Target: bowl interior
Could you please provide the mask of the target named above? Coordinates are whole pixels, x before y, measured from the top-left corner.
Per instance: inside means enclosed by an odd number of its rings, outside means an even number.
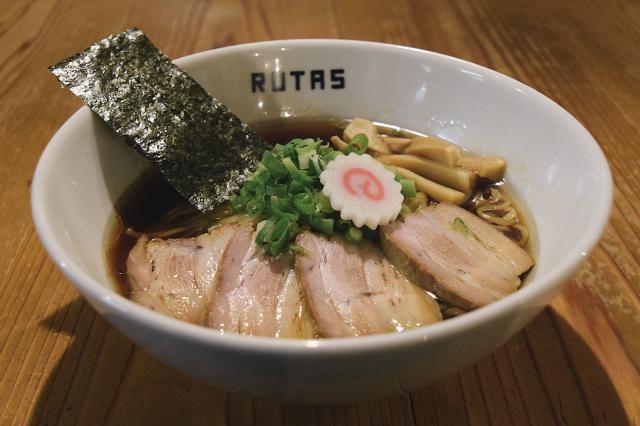
[[[257,43],[205,52],[176,61],[211,93],[249,123],[288,117],[362,117],[441,137],[475,152],[503,156],[509,161],[507,181],[528,212],[532,225],[537,229],[536,268],[528,285],[537,287],[553,271],[576,268],[578,256],[585,254],[595,243],[606,223],[611,197],[611,179],[606,162],[598,146],[585,129],[563,109],[535,91],[507,77],[482,67],[449,57],[413,49],[369,43],[319,40]],[[113,211],[113,203],[148,164],[131,150],[85,107],[76,113],[55,135],[39,163],[33,190],[34,214],[39,231],[52,256],[62,268],[75,268],[102,286],[110,286],[104,265],[104,234]]]

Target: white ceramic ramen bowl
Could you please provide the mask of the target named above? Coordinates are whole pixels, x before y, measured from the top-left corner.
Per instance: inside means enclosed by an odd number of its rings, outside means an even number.
[[[377,397],[415,389],[475,361],[497,348],[541,311],[577,269],[597,243],[608,220],[612,198],[612,185],[609,167],[596,141],[568,112],[538,92],[510,78],[486,68],[443,55],[405,47],[365,42],[333,40],[289,40],[240,45],[195,54],[176,61],[208,90],[247,122],[293,117],[363,117],[444,138],[476,152],[504,156],[509,162],[507,182],[524,206],[534,227],[536,266],[524,288],[498,302],[456,318],[406,332],[355,338],[318,340],[285,340],[226,334],[169,318],[139,306],[112,290],[105,268],[103,243],[114,201],[147,165],[85,107],[73,115],[55,135],[41,156],[33,181],[32,208],[38,234],[53,260],[96,310],[140,347],[181,371],[223,389],[273,398],[308,402],[333,402]],[[285,73],[285,89],[279,92],[281,73]]]

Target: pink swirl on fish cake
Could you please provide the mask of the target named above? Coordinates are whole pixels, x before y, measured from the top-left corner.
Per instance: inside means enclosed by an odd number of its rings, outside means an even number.
[[[348,192],[353,195],[359,196],[363,195],[367,198],[373,201],[381,201],[384,197],[384,187],[376,175],[372,172],[364,168],[355,167],[345,171],[342,177],[342,181],[343,185]]]

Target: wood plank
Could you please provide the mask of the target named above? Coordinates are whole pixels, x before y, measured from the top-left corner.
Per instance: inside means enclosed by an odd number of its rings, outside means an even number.
[[[512,367],[519,391],[522,396],[527,414],[532,424],[540,424],[549,425],[558,424],[553,414],[551,405],[534,362],[525,337],[523,333],[519,333],[507,343],[506,347],[510,364]]]
[[[533,356],[536,368],[540,375],[556,419],[559,424],[580,424],[585,425],[593,423],[581,392],[575,392],[579,388],[576,376],[569,361],[561,340],[547,314],[543,313],[536,318],[525,330],[525,334],[528,345]]]
[[[434,392],[433,386],[430,386],[411,393],[411,403],[415,421],[417,426],[432,425],[438,424],[438,419],[436,409],[435,393]]]
[[[494,361],[493,357],[489,356],[481,360],[476,364],[474,369],[479,379],[483,397],[486,404],[489,417],[492,424],[510,424],[512,420],[500,379]]]
[[[513,424],[522,425],[527,425],[532,423],[527,414],[522,395],[519,389],[511,364],[508,353],[504,346],[493,353],[493,357],[500,382],[501,387],[504,392],[506,406],[509,412]],[[492,424],[498,424],[496,421],[492,420]],[[498,389],[497,385],[494,389]]]
[[[474,366],[470,366],[463,369],[459,374],[462,390],[464,394],[464,398],[470,424],[473,425],[489,425],[490,422],[482,389]]]
[[[605,302],[594,293],[579,284],[579,277],[571,281],[561,296],[555,299],[552,306],[553,320],[561,334],[570,357],[571,363],[580,378],[580,387],[588,403],[591,415],[596,424],[624,424],[624,420],[640,419],[640,402],[636,396],[640,385],[640,375],[637,368],[631,361],[623,340],[618,334]],[[589,306],[589,310],[585,311],[583,306]]]
[[[235,421],[253,424],[252,416],[247,421],[247,410],[251,410],[251,401],[244,397],[224,393],[187,377],[163,364],[136,347],[124,369],[116,365],[110,370],[114,374],[118,374],[122,379],[109,409],[106,424],[166,424],[225,425]],[[100,424],[99,419],[88,419],[87,424]],[[97,391],[93,395],[96,399],[100,398],[101,393]]]
[[[286,426],[291,426],[304,424],[312,426],[320,425],[322,424],[318,419],[315,407],[300,405],[288,405],[283,407],[283,424]]]

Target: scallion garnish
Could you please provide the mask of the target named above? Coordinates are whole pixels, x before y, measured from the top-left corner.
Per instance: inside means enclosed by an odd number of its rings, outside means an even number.
[[[353,226],[350,226],[348,230],[345,235],[345,237],[346,241],[350,243],[355,244],[359,243],[361,241],[363,237],[363,233],[361,229]]]
[[[402,189],[401,191],[402,195],[406,198],[411,198],[416,196],[416,189],[415,184],[413,180],[407,179],[402,178],[397,181],[402,185]]]
[[[304,226],[327,235],[341,232],[350,243],[356,243],[365,238],[375,237],[375,231],[369,232],[354,226],[352,222],[340,219],[340,214],[332,209],[329,198],[322,193],[322,186],[319,177],[330,162],[343,153],[335,150],[320,140],[296,138],[284,145],[278,143],[269,151],[265,152],[255,173],[245,181],[238,194],[231,198],[231,205],[236,211],[248,213],[254,220],[262,220],[259,224],[255,240],[257,244],[265,248],[267,253],[274,256],[288,250],[298,253],[300,248],[293,243],[296,236]],[[359,133],[348,142],[347,154],[351,152],[362,154],[366,152],[368,144],[367,136]],[[415,195],[415,186],[408,182],[401,182],[405,196]]]
[[[361,155],[365,153],[367,149],[368,145],[368,140],[366,135],[362,133],[359,133],[352,138],[349,142],[347,146],[345,154],[349,154],[349,153],[353,152],[359,155]]]

